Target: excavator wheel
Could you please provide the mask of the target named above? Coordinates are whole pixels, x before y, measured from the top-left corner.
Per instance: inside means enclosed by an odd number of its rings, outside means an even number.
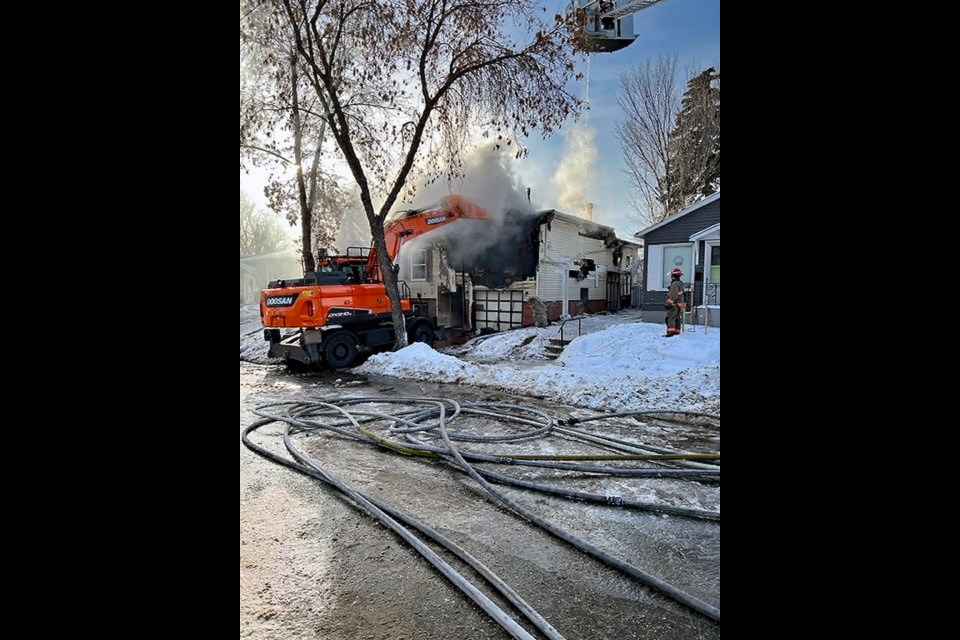
[[[328,365],[333,369],[351,367],[355,363],[357,356],[357,338],[351,333],[347,331],[340,331],[327,337],[324,341],[324,358]]]
[[[432,348],[435,340],[435,335],[433,330],[427,323],[421,323],[414,331],[411,337],[411,342],[418,342],[425,343]]]

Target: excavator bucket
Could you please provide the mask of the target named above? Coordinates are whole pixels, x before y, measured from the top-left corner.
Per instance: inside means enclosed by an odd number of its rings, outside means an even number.
[[[458,213],[462,217],[468,218],[489,219],[490,215],[487,210],[459,195],[453,194],[445,196],[441,199],[440,204],[442,209],[447,209]]]

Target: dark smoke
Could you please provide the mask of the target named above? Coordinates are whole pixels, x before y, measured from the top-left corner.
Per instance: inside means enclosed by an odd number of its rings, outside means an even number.
[[[520,221],[525,217],[535,218],[536,215],[514,173],[507,163],[512,156],[490,144],[477,148],[464,159],[463,177],[452,181],[438,181],[428,185],[418,185],[416,191],[418,195],[413,203],[402,205],[397,210],[420,209],[437,206],[443,197],[450,194],[459,194],[484,208],[492,220],[460,220],[409,243],[404,250],[422,248],[428,243],[457,247],[456,264],[473,262],[488,251],[505,242],[516,244],[529,225]]]
[[[535,276],[538,260],[539,216],[530,212],[510,209],[506,211],[499,229],[493,232],[493,242],[478,248],[475,243],[464,244],[459,237],[451,238],[446,247],[449,262],[456,270],[470,272],[472,283],[499,289],[505,288],[514,282],[524,280]]]

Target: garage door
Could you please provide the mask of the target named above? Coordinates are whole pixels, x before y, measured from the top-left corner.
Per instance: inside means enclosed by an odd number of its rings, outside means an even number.
[[[522,326],[523,297],[524,291],[506,290],[502,291],[490,290],[474,290],[475,325],[477,329],[488,327],[498,331],[505,330]]]

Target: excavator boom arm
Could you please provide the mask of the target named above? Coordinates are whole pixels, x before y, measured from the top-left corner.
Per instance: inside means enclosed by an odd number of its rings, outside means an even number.
[[[391,263],[395,262],[402,246],[414,238],[445,226],[462,218],[487,219],[491,217],[485,209],[461,196],[451,195],[443,198],[439,206],[419,211],[395,220],[385,225],[384,229],[387,253]],[[371,248],[366,269],[367,279],[377,279],[380,273],[377,258],[377,250],[375,245]]]

